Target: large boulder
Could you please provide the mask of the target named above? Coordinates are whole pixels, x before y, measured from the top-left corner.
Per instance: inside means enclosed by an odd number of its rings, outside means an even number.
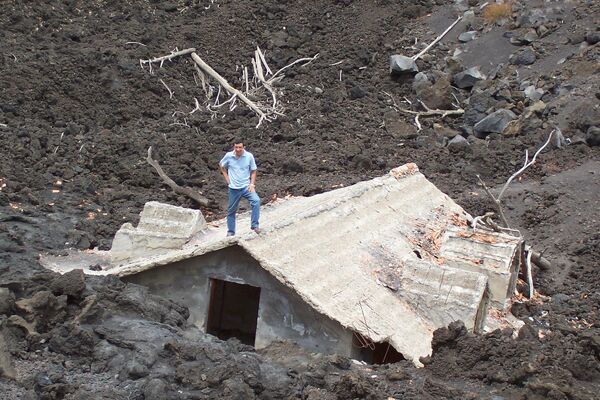
[[[515,119],[516,119],[516,115],[512,111],[505,109],[500,109],[487,116],[476,124],[475,123],[474,130],[474,135],[477,137],[482,139],[487,137],[490,133],[502,133],[509,123]]]

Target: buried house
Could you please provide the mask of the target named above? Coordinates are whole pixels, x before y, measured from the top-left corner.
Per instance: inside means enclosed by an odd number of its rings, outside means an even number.
[[[486,321],[490,309],[504,309],[514,290],[523,252],[523,239],[470,227],[471,216],[425,178],[414,164],[407,164],[391,171],[388,175],[309,197],[293,197],[264,206],[260,236],[249,230],[249,215],[238,218],[239,234],[235,237],[225,237],[224,220],[208,226],[199,211],[150,202],[146,204],[137,229],[126,223],[115,237],[108,261],[101,271],[84,271],[93,274],[115,274],[127,281],[145,285],[154,293],[186,305],[190,311],[190,321],[204,330],[221,338],[238,337],[242,342],[261,348],[276,340],[288,339],[311,351],[340,354],[372,362],[393,361],[403,357],[420,366],[419,358],[430,354],[433,331],[460,319],[471,331],[480,332]],[[62,272],[83,265],[58,259],[45,258],[45,267]]]

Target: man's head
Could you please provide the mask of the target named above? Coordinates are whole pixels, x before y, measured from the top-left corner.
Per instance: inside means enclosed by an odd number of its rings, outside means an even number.
[[[242,155],[244,151],[244,145],[242,140],[238,138],[237,137],[234,141],[234,147],[233,145],[235,155],[238,157]]]

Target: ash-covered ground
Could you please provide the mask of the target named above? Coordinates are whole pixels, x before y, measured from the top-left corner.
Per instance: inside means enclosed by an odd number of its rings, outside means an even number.
[[[0,399],[166,399],[259,398],[344,399],[353,398],[476,399],[595,399],[600,391],[599,253],[600,153],[600,6],[595,0],[553,1],[514,1],[507,17],[487,15],[482,1],[335,0],[317,1],[151,0],[22,2],[7,0],[0,6]],[[124,221],[136,222],[145,201],[155,200],[195,208],[195,202],[171,192],[145,160],[148,147],[153,146],[155,157],[176,183],[197,189],[213,203],[202,210],[209,219],[223,216],[227,192],[216,163],[240,134],[259,163],[258,191],[264,202],[287,195],[310,195],[378,176],[403,163],[415,161],[426,176],[475,216],[495,209],[475,175],[497,190],[523,164],[526,149],[531,156],[557,127],[568,140],[559,147],[554,140],[527,171],[507,189],[504,202],[508,219],[552,264],[551,269],[534,268],[536,298],[527,301],[528,285],[521,281],[512,312],[526,323],[515,340],[508,330],[473,336],[457,324],[437,332],[432,355],[419,370],[408,362],[379,366],[359,365],[343,357],[309,354],[286,342],[258,351],[234,341],[222,342],[185,323],[189,312],[178,304],[151,295],[143,288],[111,278],[91,278],[75,272],[62,276],[43,270],[37,262],[39,253],[110,246],[112,236]],[[240,66],[249,66],[257,45],[263,50],[273,72],[300,58],[320,55],[311,64],[290,66],[276,89],[285,114],[256,128],[259,119],[244,105],[212,114],[205,108],[189,114],[205,97],[189,55],[175,58],[150,72],[138,62],[190,47],[236,87],[243,88]],[[437,45],[416,62],[422,74],[390,75],[390,54],[415,55],[462,14],[464,19]],[[401,108],[424,111],[419,99],[432,109],[465,109],[463,116],[421,117],[419,131],[412,116],[393,109],[390,94]],[[475,65],[486,78],[468,84],[454,76]]]

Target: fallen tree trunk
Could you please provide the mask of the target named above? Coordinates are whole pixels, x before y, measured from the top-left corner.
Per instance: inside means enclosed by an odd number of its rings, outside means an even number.
[[[156,170],[158,174],[161,178],[175,193],[184,195],[190,198],[199,204],[203,206],[207,206],[211,203],[207,198],[203,196],[198,192],[188,187],[181,187],[165,174],[165,173],[160,166],[157,161],[152,158],[152,148],[151,145],[148,149],[148,155],[146,161]]]

